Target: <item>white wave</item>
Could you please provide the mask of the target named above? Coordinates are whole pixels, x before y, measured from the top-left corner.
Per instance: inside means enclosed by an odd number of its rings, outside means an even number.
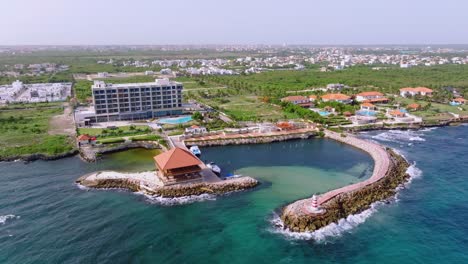
[[[88,187],[80,184],[78,183],[74,184],[80,189],[83,190],[87,190],[85,191],[92,189]]]
[[[312,239],[318,242],[322,242],[331,237],[338,237],[351,230],[359,225],[363,223],[374,213],[375,213],[380,205],[385,204],[382,202],[376,202],[371,204],[370,208],[358,214],[353,215],[349,215],[348,217],[341,219],[336,223],[332,223],[326,226],[312,232],[291,232],[288,228],[284,228],[284,224],[278,215],[275,215],[271,221],[275,228],[272,231],[272,232],[281,234],[289,238],[297,240],[310,240]]]
[[[181,197],[169,198],[158,196],[153,196],[145,194],[141,192],[137,192],[137,194],[141,194],[145,196],[150,203],[158,204],[166,206],[182,205],[211,200],[216,200],[216,196],[211,194],[207,194],[195,195]]]
[[[429,127],[422,129],[419,131],[426,132],[432,131],[437,129],[440,127]]]
[[[292,239],[301,240],[309,240],[313,239],[319,242],[325,241],[328,237],[338,237],[365,222],[373,213],[377,212],[379,207],[387,203],[394,203],[399,201],[398,197],[401,190],[407,188],[411,183],[415,179],[422,177],[423,172],[416,165],[415,161],[406,171],[411,177],[403,184],[396,188],[397,192],[395,196],[390,198],[383,202],[379,201],[372,203],[369,209],[365,210],[359,214],[351,215],[345,218],[338,220],[338,223],[333,223],[312,232],[293,232],[286,228],[284,228],[284,223],[276,213],[271,220],[271,222],[274,227],[272,232],[281,234]]]
[[[371,138],[383,141],[395,142],[399,143],[402,141],[421,141],[422,143],[426,139],[422,138],[423,134],[419,132],[410,130],[389,130],[391,131],[386,131],[373,136]]]
[[[1,225],[5,224],[8,220],[13,219],[19,219],[20,217],[21,216],[16,216],[12,214],[7,214],[9,215],[1,215],[0,218],[0,224],[3,224]]]

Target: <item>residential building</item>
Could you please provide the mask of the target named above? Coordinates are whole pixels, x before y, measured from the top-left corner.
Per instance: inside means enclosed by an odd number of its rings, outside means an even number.
[[[371,111],[376,110],[376,106],[370,103],[366,102],[360,105],[360,107],[361,110]]]
[[[185,133],[188,134],[202,134],[207,133],[207,129],[206,128],[202,126],[192,125],[191,127],[185,128]]]
[[[456,98],[451,101],[451,104],[454,105],[459,105],[466,104],[467,100],[463,98],[459,97],[461,98]]]
[[[321,97],[322,101],[327,102],[338,102],[346,104],[348,104],[352,102],[351,97],[343,94],[338,93],[336,94],[326,94]]]
[[[425,87],[418,87],[414,88],[408,87],[406,88],[401,88],[400,91],[400,95],[403,97],[413,96],[417,95],[426,96],[432,96],[433,90]]]
[[[297,105],[307,108],[311,106],[311,102],[310,102],[309,98],[308,98],[304,96],[289,96],[281,99],[282,102],[288,102]]]
[[[335,84],[328,84],[326,87],[327,90],[337,90],[339,91],[349,87],[343,84],[337,83]]]
[[[389,100],[382,93],[375,91],[371,91],[367,92],[364,92],[356,94],[356,101],[360,102],[379,103],[387,103]]]
[[[413,104],[409,104],[407,107],[408,109],[412,111],[416,111],[420,109],[421,107],[421,105],[416,103],[411,103]]]

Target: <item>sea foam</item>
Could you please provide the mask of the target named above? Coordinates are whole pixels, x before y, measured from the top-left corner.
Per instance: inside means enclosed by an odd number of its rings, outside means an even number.
[[[340,219],[337,223],[332,223],[326,226],[312,232],[293,232],[286,228],[279,215],[275,213],[271,220],[272,227],[271,231],[285,236],[290,239],[297,240],[314,240],[318,242],[326,242],[328,238],[339,237],[344,234],[349,232],[364,222],[375,213],[378,209],[386,204],[397,203],[400,190],[407,188],[411,183],[415,179],[422,177],[422,172],[416,165],[416,161],[406,170],[410,177],[405,183],[396,188],[397,192],[395,196],[383,201],[378,201],[371,204],[370,208],[365,210],[360,213],[348,216],[348,217]]]
[[[211,194],[207,194],[195,195],[181,197],[169,198],[158,196],[153,196],[145,194],[141,192],[137,192],[137,194],[139,194],[144,195],[147,199],[148,202],[165,206],[183,205],[192,203],[205,201],[212,200],[216,200],[216,196]]]
[[[371,137],[374,139],[383,141],[394,142],[401,143],[399,142],[405,141],[409,142],[416,141],[424,142],[425,140],[422,136],[424,135],[423,134],[417,131],[408,130],[402,131],[404,130],[389,130],[391,131],[386,131],[373,136]]]
[[[7,214],[9,215],[1,215],[0,218],[0,224],[4,225],[7,221],[15,219],[19,219],[20,217],[21,216],[16,216],[12,214]]]

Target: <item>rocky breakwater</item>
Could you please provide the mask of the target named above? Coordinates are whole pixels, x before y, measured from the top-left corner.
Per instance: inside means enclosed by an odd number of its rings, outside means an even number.
[[[373,174],[370,178],[362,182],[346,186],[326,193],[319,196],[318,201],[319,210],[315,210],[312,206],[312,198],[297,201],[283,208],[281,217],[284,227],[294,232],[311,232],[351,215],[359,213],[369,208],[374,202],[387,200],[395,195],[398,187],[406,182],[409,177],[407,170],[409,166],[408,162],[402,157],[390,149],[386,149],[378,144],[370,142],[347,135],[342,135],[328,131],[325,136],[353,146],[365,151],[371,155],[375,162]]]
[[[154,172],[130,173],[122,173],[107,171],[85,175],[76,180],[76,183],[86,187],[95,188],[120,188],[127,189],[134,192],[141,192],[149,195],[167,198],[183,197],[196,195],[207,194],[221,195],[226,193],[240,191],[252,188],[258,185],[258,181],[250,177],[245,176],[216,182],[203,182],[180,184],[165,186],[158,179]]]
[[[185,140],[185,144],[189,146],[193,145],[204,146],[218,146],[231,145],[254,144],[259,144],[284,141],[295,139],[306,139],[317,135],[317,131],[307,131],[309,132],[293,133],[286,133],[278,135],[260,135],[262,134],[254,135],[246,135],[234,137],[232,136],[228,136],[220,137],[196,139],[196,138]]]

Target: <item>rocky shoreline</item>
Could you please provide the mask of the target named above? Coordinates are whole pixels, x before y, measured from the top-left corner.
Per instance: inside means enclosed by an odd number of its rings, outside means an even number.
[[[19,160],[22,161],[26,162],[30,162],[38,160],[42,160],[47,161],[56,160],[73,156],[77,155],[80,152],[76,149],[74,149],[68,152],[55,155],[50,155],[38,153],[37,154],[21,155],[16,156],[0,157],[0,162],[10,162]]]
[[[386,149],[388,156],[388,169],[374,168],[374,173],[371,178],[363,182],[334,190],[323,195],[319,199],[320,208],[324,211],[318,213],[314,213],[309,210],[311,203],[311,199],[306,199],[297,201],[284,207],[282,211],[281,218],[284,227],[293,232],[311,232],[326,226],[350,215],[356,214],[368,209],[374,202],[387,200],[395,195],[397,187],[405,183],[409,178],[407,171],[409,164],[405,159],[390,149]],[[377,164],[383,161],[376,161],[376,167],[381,165]],[[345,141],[344,139],[338,141]],[[377,158],[373,156],[374,160]]]
[[[187,197],[189,196],[207,194],[220,195],[232,192],[242,191],[256,187],[260,182],[250,177],[245,176],[216,182],[203,182],[182,184],[166,186],[161,185],[154,172],[136,173],[98,172],[83,176],[76,180],[76,183],[89,188],[117,188],[126,189],[135,192],[139,192],[153,196],[159,196],[165,198]]]
[[[229,138],[221,139],[204,140],[200,140],[192,139],[183,141],[187,146],[196,145],[201,147],[212,146],[237,145],[246,144],[262,144],[276,142],[285,141],[295,139],[306,139],[318,135],[318,132],[310,131],[311,132],[292,133],[290,134],[280,135],[248,137]]]

